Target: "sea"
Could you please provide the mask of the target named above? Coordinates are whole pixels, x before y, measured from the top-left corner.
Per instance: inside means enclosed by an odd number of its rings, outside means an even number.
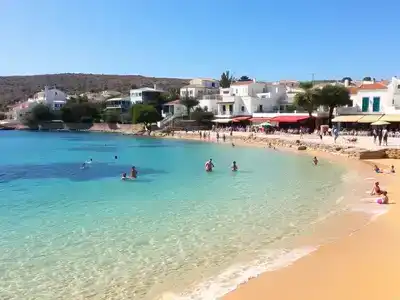
[[[348,182],[355,183],[359,175],[344,166],[321,158],[318,166],[314,166],[310,157],[264,148],[232,147],[230,143],[223,143],[145,138],[103,133],[43,132],[2,131],[0,137],[0,299],[119,299],[209,300],[217,299],[249,279],[263,272],[283,267],[316,250],[318,245],[291,246],[290,239],[310,231],[325,216],[343,210]],[[129,173],[133,165],[138,171],[138,179],[125,181],[120,180],[122,172]],[[216,169],[211,173],[204,172],[204,163],[212,157]],[[232,172],[230,167],[233,161],[237,162],[239,172]],[[82,164],[91,159],[91,163],[82,169]]]

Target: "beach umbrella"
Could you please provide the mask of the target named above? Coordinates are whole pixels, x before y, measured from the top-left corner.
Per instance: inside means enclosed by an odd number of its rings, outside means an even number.
[[[388,125],[391,123],[382,120],[382,121],[379,120],[373,123],[370,124],[373,126],[379,126]]]
[[[260,124],[258,125],[264,127],[268,127],[272,126],[272,124],[268,122],[265,122]]]

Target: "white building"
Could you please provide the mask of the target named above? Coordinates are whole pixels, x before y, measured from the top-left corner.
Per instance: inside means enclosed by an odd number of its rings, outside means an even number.
[[[107,100],[106,101],[106,110],[115,109],[121,112],[126,112],[131,106],[131,101],[130,97],[124,97],[126,98],[121,97],[117,97],[115,98],[111,98]]]
[[[219,93],[219,81],[214,79],[204,78],[195,78],[190,81],[189,85],[185,86],[180,89],[180,96],[182,97],[186,97],[201,98],[206,95],[215,95]]]
[[[48,105],[52,110],[58,110],[62,108],[66,103],[67,101],[67,97],[66,93],[62,92],[62,91],[55,88],[50,88],[50,89],[46,86],[44,90],[35,94],[34,95],[33,97],[28,99],[28,102],[33,103],[39,103]]]
[[[165,118],[173,115],[173,116],[177,117],[186,116],[187,114],[187,110],[185,106],[181,104],[180,105],[180,100],[175,100],[165,103],[163,106],[162,113],[162,117]]]
[[[143,103],[145,104],[149,102],[150,101],[154,100],[160,96],[164,91],[157,89],[155,85],[154,88],[144,87],[145,88],[134,89],[130,90],[130,98],[131,104],[139,103]]]
[[[253,81],[240,81],[232,83],[231,87],[227,88],[220,88],[220,91],[218,95],[206,95],[199,99],[199,106],[203,109],[207,111],[213,112],[216,118],[232,118],[237,116],[250,117],[255,113],[264,113],[277,111],[289,103],[286,93],[286,86],[279,84],[269,84]]]

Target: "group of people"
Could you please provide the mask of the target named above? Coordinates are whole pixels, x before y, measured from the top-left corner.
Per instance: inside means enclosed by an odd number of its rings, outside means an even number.
[[[132,166],[130,173],[130,176],[128,177],[126,172],[122,173],[121,180],[133,180],[137,178],[138,172],[135,166]]]
[[[380,186],[379,182],[375,182],[371,192],[371,196],[376,195],[381,197],[376,200],[376,202],[379,204],[387,204],[389,203],[389,199],[387,191],[381,189]],[[374,172],[379,173],[386,173],[385,171],[381,169],[376,165],[374,165]],[[394,165],[392,165],[390,169],[386,172],[392,174],[396,173]]]
[[[378,139],[379,146],[381,146],[383,141],[383,143],[386,147],[388,144],[388,130],[385,128],[381,129],[382,128],[378,129],[373,129],[372,136],[373,134],[374,144],[378,143],[377,142]]]
[[[213,163],[212,159],[208,159],[210,160],[206,161],[205,166],[205,171],[208,172],[212,172],[214,167],[215,167]],[[233,161],[233,162],[231,166],[231,171],[234,172],[238,171],[238,167],[236,163],[236,161]]]

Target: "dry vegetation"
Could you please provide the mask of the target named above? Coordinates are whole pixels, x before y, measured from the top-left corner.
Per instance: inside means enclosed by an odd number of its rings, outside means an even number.
[[[158,88],[166,90],[173,88],[179,88],[188,83],[189,79],[165,78],[146,77],[138,75],[110,75],[88,74],[54,74],[26,76],[16,76],[0,77],[0,110],[8,105],[25,100],[37,92],[44,88],[45,85],[51,86],[55,86],[59,89],[64,91],[69,94],[79,94],[87,92],[99,92],[105,90],[112,90],[127,94],[131,88],[142,87],[152,87],[155,83]]]

